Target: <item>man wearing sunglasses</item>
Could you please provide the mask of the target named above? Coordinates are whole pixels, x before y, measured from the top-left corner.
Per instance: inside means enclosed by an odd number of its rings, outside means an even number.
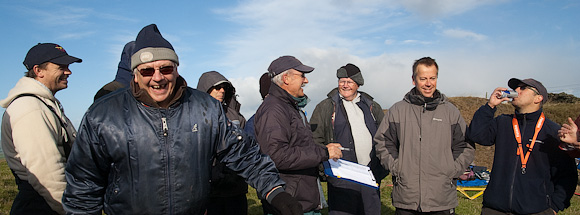
[[[258,192],[260,196],[282,211],[282,214],[300,214],[301,208],[297,201],[284,191],[284,183],[278,175],[273,162],[260,153],[257,144],[246,137],[242,130],[229,124],[220,103],[206,93],[190,88],[179,74],[177,68],[179,60],[171,44],[162,37],[156,25],[152,24],[142,28],[135,41],[135,52],[131,58],[131,67],[134,72],[134,77],[129,89],[117,91],[96,101],[89,109],[83,118],[75,144],[70,156],[70,163],[66,167],[66,177],[68,184],[63,196],[63,204],[67,213],[76,214],[123,214],[205,214],[209,196],[212,162],[214,158],[247,180]]]
[[[539,81],[530,78],[522,80],[515,78],[508,80],[508,86],[517,92],[518,96],[513,98],[511,102],[515,109],[515,114],[506,114],[494,117],[497,107],[501,102],[510,100],[510,98],[501,98],[501,92],[509,89],[501,87],[496,88],[491,95],[488,102],[476,111],[467,133],[469,139],[479,144],[488,146],[495,145],[494,160],[490,180],[483,196],[483,203],[482,214],[540,214],[551,215],[563,210],[570,205],[570,200],[576,187],[577,175],[574,160],[559,148],[560,143],[558,135],[559,125],[546,118],[542,109],[548,98],[547,90]]]
[[[248,191],[248,187],[243,178],[239,176],[233,171],[226,167],[224,163],[215,162],[212,172],[212,178],[210,192],[210,202],[209,200],[207,215],[219,215],[223,214],[238,215],[243,215],[247,214],[247,201],[246,194]],[[244,117],[239,113],[241,105],[236,98],[236,91],[232,84],[222,75],[218,72],[214,71],[210,71],[202,74],[199,79],[197,87],[198,91],[206,92],[221,103],[224,110],[229,121],[243,130],[246,122]]]

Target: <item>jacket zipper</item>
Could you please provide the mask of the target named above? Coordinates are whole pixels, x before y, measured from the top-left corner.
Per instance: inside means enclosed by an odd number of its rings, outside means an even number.
[[[423,115],[425,112],[426,108],[426,104],[425,102],[423,109],[421,114],[420,112],[419,121],[418,119],[419,125],[419,130],[420,134],[419,135],[419,148],[420,146],[419,153],[420,153],[419,157],[422,157],[422,150],[423,146],[422,139],[422,121],[424,116]],[[421,206],[423,198],[422,185],[422,183],[419,183],[419,195],[420,195],[419,199],[418,206],[417,210],[420,212],[422,211]],[[419,181],[421,182],[422,163],[419,160],[419,172],[418,177],[419,175]]]
[[[173,214],[172,195],[171,177],[170,170],[170,154],[169,150],[170,150],[169,144],[167,139],[168,135],[168,129],[166,117],[163,116],[161,119],[162,121],[162,125],[164,140],[166,158],[166,175],[167,179],[168,179],[166,184],[168,193],[169,201],[168,200],[169,206],[169,214]]]
[[[166,137],[168,136],[168,129],[167,122],[165,117],[163,117],[162,120],[163,132],[163,136]]]

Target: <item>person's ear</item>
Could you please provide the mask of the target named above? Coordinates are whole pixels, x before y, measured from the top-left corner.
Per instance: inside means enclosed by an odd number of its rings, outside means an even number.
[[[290,80],[289,81],[290,76],[287,72],[285,75],[284,73],[282,79],[285,84],[289,84]]]
[[[534,98],[534,103],[538,104],[542,102],[544,98],[543,97],[542,95],[536,95]]]
[[[38,66],[40,65],[34,65],[33,70],[36,76],[36,77],[43,78],[44,76],[44,70],[43,70]]]

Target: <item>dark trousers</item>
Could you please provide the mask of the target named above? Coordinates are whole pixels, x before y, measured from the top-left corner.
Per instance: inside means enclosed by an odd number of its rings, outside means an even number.
[[[492,209],[491,208],[483,207],[482,210],[481,215],[516,215],[515,213],[503,212]],[[554,215],[554,213],[553,209],[549,208],[547,210],[537,213],[529,214],[532,215]]]
[[[207,209],[207,215],[247,215],[248,209],[247,198],[245,194],[229,197],[211,197]]]
[[[411,210],[396,208],[395,215],[455,215],[454,209],[446,210],[442,211],[424,212],[417,211],[413,210]]]
[[[328,193],[329,215],[380,215],[381,213],[380,191],[376,189],[367,186],[344,180],[328,177]]]
[[[33,215],[37,214],[42,215],[58,215],[58,213],[52,210],[44,198],[26,181],[22,180],[16,176],[13,172],[17,186],[19,191],[15,198],[11,208],[10,215]]]

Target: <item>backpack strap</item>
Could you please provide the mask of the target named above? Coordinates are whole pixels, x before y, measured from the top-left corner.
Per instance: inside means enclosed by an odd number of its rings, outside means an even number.
[[[66,137],[67,139],[68,140],[63,143],[63,147],[65,154],[65,156],[67,159],[70,154],[72,146],[69,144],[70,138],[68,134],[67,126],[62,120],[57,113],[54,108],[46,103],[46,102],[36,95],[28,93],[24,93],[26,94],[21,94],[12,100],[12,102],[17,99],[23,97],[27,96],[36,98],[44,104],[56,117],[59,121],[60,125],[64,128]]]

